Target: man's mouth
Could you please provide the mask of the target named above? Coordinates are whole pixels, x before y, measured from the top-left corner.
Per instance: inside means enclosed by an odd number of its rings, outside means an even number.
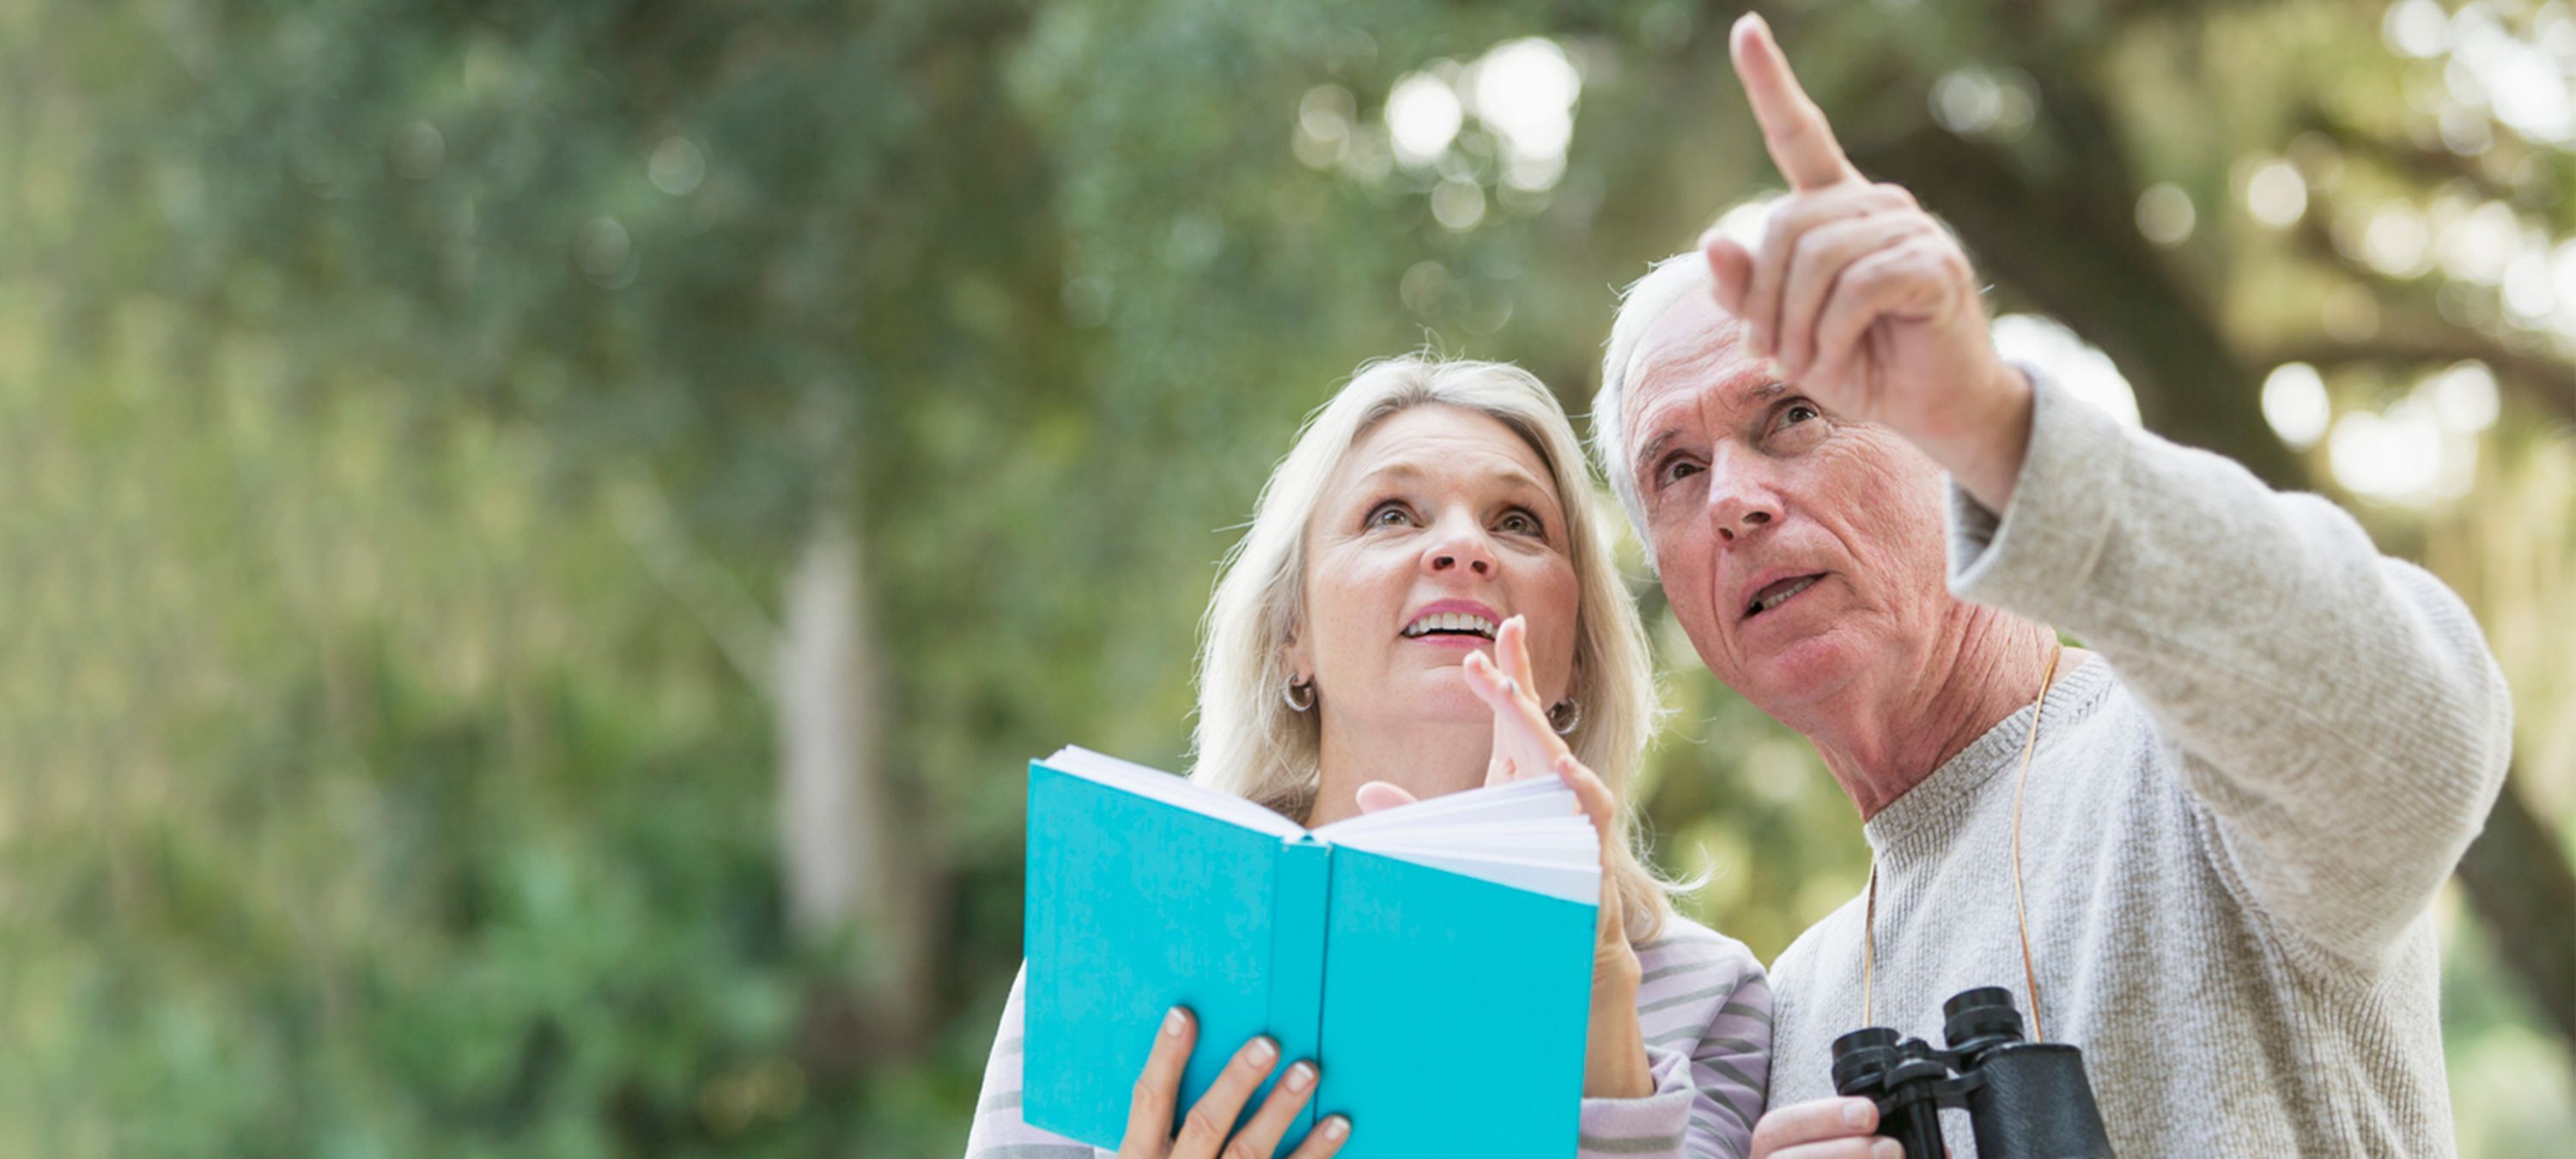
[[[1782,579],[1763,588],[1748,605],[1744,613],[1746,619],[1773,609],[1821,580],[1823,572],[1804,576]]]

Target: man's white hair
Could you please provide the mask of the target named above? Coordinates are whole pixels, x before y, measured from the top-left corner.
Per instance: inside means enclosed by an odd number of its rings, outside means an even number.
[[[1592,449],[1599,467],[1627,515],[1651,567],[1655,561],[1654,547],[1630,458],[1635,448],[1628,445],[1627,418],[1624,407],[1644,339],[1661,317],[1688,294],[1714,294],[1715,282],[1701,252],[1695,249],[1662,259],[1623,291],[1605,353],[1601,383],[1590,415]]]

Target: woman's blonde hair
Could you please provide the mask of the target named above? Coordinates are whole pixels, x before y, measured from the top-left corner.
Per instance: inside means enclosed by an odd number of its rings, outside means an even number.
[[[1601,776],[1621,802],[1618,831],[1605,860],[1631,942],[1653,941],[1670,913],[1668,889],[1638,858],[1628,791],[1659,709],[1643,626],[1604,541],[1579,443],[1559,403],[1533,375],[1511,364],[1405,356],[1366,363],[1334,397],[1310,416],[1291,449],[1264,485],[1245,536],[1229,554],[1205,617],[1193,779],[1301,819],[1312,808],[1319,783],[1320,713],[1291,712],[1281,694],[1291,674],[1284,655],[1304,609],[1305,531],[1335,471],[1350,448],[1377,423],[1414,406],[1445,405],[1491,416],[1519,434],[1543,460],[1563,508],[1568,554],[1580,588],[1571,693],[1582,714],[1567,742],[1577,757]]]

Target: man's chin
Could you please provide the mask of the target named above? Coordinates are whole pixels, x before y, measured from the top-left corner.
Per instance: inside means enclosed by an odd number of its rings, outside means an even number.
[[[1736,691],[1777,717],[1782,709],[1813,703],[1829,697],[1849,683],[1857,660],[1843,641],[1831,635],[1815,635],[1787,641],[1760,654],[1743,658],[1738,680],[1728,681]]]

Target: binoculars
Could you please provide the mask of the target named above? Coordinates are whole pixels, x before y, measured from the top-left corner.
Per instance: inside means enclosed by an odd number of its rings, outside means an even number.
[[[1943,1003],[1945,1051],[1886,1027],[1869,1027],[1841,1035],[1832,1045],[1832,1079],[1839,1095],[1870,1097],[1880,1109],[1879,1135],[1899,1139],[1909,1159],[1944,1159],[1939,1113],[1945,1106],[1966,1108],[1980,1159],[2108,1159],[2113,1155],[2078,1049],[2070,1044],[2025,1042],[2021,1019],[2010,992],[1997,986],[1966,990]]]

